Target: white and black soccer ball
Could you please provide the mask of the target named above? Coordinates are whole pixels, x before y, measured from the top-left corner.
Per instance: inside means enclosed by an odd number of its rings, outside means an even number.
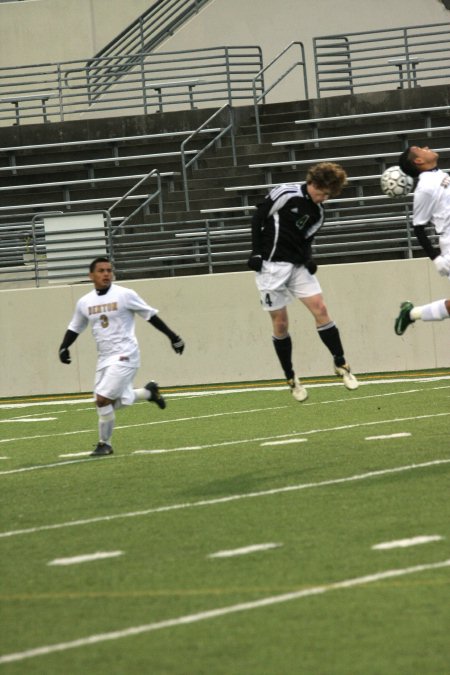
[[[398,165],[392,166],[386,169],[381,176],[381,189],[384,194],[390,197],[401,197],[407,195],[412,190],[414,183],[413,178],[406,174]]]

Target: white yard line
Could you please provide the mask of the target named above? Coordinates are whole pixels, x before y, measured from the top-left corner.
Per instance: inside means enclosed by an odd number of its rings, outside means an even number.
[[[203,415],[200,415],[170,419],[157,420],[141,423],[126,425],[116,426],[114,431],[150,426],[170,424],[187,421],[194,421],[202,419],[207,419],[219,417],[251,414],[258,412],[265,412],[271,410],[278,410],[288,408],[288,404],[281,406],[276,406],[261,408],[256,408],[245,410],[241,410]],[[63,432],[51,434],[42,434],[30,436],[4,439],[0,439],[0,443],[14,442],[28,440],[33,440],[41,438],[52,438],[75,435],[87,433],[92,433],[92,428],[67,432]]]
[[[271,446],[282,445],[300,443],[307,442],[308,439],[304,438],[292,438],[294,439],[289,439],[277,441],[269,441],[261,443],[261,447],[267,446]]]
[[[322,433],[331,433],[370,426],[416,421],[422,419],[450,416],[450,412],[444,412],[425,415],[421,415],[402,418],[396,418],[380,420],[369,422],[357,423],[332,427],[292,432],[288,434],[277,435],[270,437],[259,437],[213,443],[197,446],[193,446],[153,449],[149,450],[143,449],[136,450],[131,454],[145,454],[149,455],[158,454],[162,454],[193,450],[203,450],[213,448],[230,446],[248,443],[252,443],[273,442],[278,439],[297,439],[300,437]]]
[[[269,410],[279,410],[289,408],[289,405],[279,406],[246,410],[239,410],[234,412],[218,413],[210,415],[202,415],[172,419],[168,419],[147,422],[138,424],[116,426],[115,431],[139,427],[169,424],[182,421],[191,421],[229,415],[244,414]],[[424,390],[418,389],[414,389],[400,392],[388,392],[381,394],[375,394],[367,396],[347,396],[342,399],[338,399],[316,402],[301,403],[301,407],[353,402],[366,399],[381,398],[388,396],[406,395],[412,393],[420,393]],[[38,434],[31,436],[24,436],[2,439],[0,439],[0,443],[16,442],[44,438],[52,438],[68,436],[80,434],[91,433],[92,429],[83,429],[69,432],[61,432],[49,434]],[[286,387],[269,387],[264,390],[286,390]],[[247,388],[242,392],[247,392],[251,391],[256,393],[262,389],[251,389]],[[224,393],[228,394],[237,393],[235,389],[217,393]],[[432,389],[437,389],[450,388],[450,385],[441,387],[435,387]],[[383,381],[364,383],[367,384],[381,384]],[[208,392],[204,392],[203,395],[215,395],[215,393]],[[437,379],[450,379],[445,377],[443,378],[431,378],[431,382]],[[71,401],[64,401],[59,404],[64,404]],[[312,385],[317,387],[322,385]]]
[[[83,452],[70,453],[57,455],[61,458],[81,457],[84,456],[90,456],[92,451],[81,451]]]
[[[373,583],[382,582],[413,574],[450,567],[450,559],[434,563],[423,564],[410,567],[390,570],[298,590],[293,592],[262,598],[258,600],[240,603],[161,621],[104,633],[99,633],[73,640],[34,648],[0,656],[0,664],[17,662],[32,658],[92,645],[108,641],[112,641],[165,629],[188,625],[233,614],[272,606],[313,596],[322,595],[331,591],[336,591],[358,587]]]
[[[425,415],[379,420],[368,422],[343,425],[335,427],[300,431],[275,436],[240,439],[229,441],[202,445],[171,448],[153,449],[149,450],[145,449],[136,450],[132,454],[145,454],[149,455],[198,450],[203,450],[212,448],[259,442],[273,442],[279,439],[297,439],[302,436],[340,431],[378,425],[415,421],[422,419],[450,416],[450,412],[444,412]],[[270,410],[275,410],[287,407],[288,406],[277,406],[277,407],[246,410],[185,418],[179,418],[171,420],[156,421],[131,425],[119,426],[114,430],[146,426],[183,421],[189,421],[226,415],[246,414]],[[1,471],[0,476],[58,467],[75,462],[75,461],[46,464]],[[83,433],[93,433],[90,429],[57,434],[39,435],[25,438],[27,439],[44,438],[58,436],[76,435]],[[26,440],[24,438],[0,440],[0,442]]]
[[[0,420],[0,423],[30,423],[54,421],[58,419],[55,417],[22,417],[18,418],[13,418]]]
[[[429,543],[442,540],[443,537],[439,535],[433,535],[427,536],[422,535],[411,538],[387,542],[385,542],[372,546],[372,550],[389,550],[395,548],[403,548],[418,545]]]
[[[208,500],[204,500],[154,507],[145,510],[93,517],[87,519],[44,525],[18,530],[0,532],[0,538],[9,537],[77,526],[89,525],[94,523],[105,522],[121,519],[146,516],[154,514],[200,507],[211,506],[233,502],[245,499],[265,497],[307,489],[311,489],[338,485],[370,479],[388,475],[438,466],[450,463],[450,457],[417,464],[413,464],[372,471],[361,474],[303,484],[292,485],[255,492],[231,495]],[[101,457],[99,461],[104,461]]]
[[[251,545],[237,549],[225,550],[219,551],[208,555],[209,558],[226,558],[249,554],[259,552],[270,550],[282,546],[282,544],[276,543],[266,543],[264,544],[259,544]]]
[[[194,397],[226,395],[231,395],[237,393],[254,393],[272,391],[287,391],[286,385],[273,385],[261,386],[249,384],[242,387],[236,388],[205,389],[200,391],[177,392],[171,393],[164,393],[165,398],[179,399]],[[11,403],[0,403],[0,410],[5,409],[18,409],[30,407],[70,405],[84,403],[94,403],[94,398],[88,396],[83,398],[42,401],[34,401]],[[384,378],[365,381],[360,381],[360,386],[391,384],[414,383],[426,383],[450,380],[450,376],[437,376],[435,377],[395,378]],[[324,382],[320,382],[313,384],[306,384],[308,389],[327,387],[342,387],[342,382],[338,381],[329,383]],[[391,392],[383,394],[380,396],[396,395],[398,394],[420,392],[420,388],[409,392]],[[301,405],[318,405],[329,402],[309,402]],[[450,385],[445,385],[441,387],[435,387],[432,389],[450,388]],[[356,400],[352,395],[351,399],[338,399],[341,401]],[[356,401],[360,398],[372,398],[372,395],[367,397],[357,397]],[[89,408],[84,408],[81,410],[89,410]],[[337,401],[328,401],[332,403]]]
[[[408,432],[399,432],[401,433],[396,433],[387,435],[369,436],[364,439],[366,440],[378,440],[393,439],[397,438],[410,437],[412,434]]]
[[[116,557],[123,555],[123,551],[111,551],[109,552],[98,552],[91,554],[87,554],[63,558],[55,559],[47,563],[50,566],[64,566],[89,562]]]

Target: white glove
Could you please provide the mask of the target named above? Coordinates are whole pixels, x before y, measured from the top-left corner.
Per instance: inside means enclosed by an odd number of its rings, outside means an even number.
[[[433,262],[438,272],[442,276],[450,276],[450,262],[449,257],[440,255],[433,259]]]

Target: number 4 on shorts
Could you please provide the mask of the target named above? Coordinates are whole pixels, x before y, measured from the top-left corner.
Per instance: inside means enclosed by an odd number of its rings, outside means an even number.
[[[270,307],[273,305],[271,304],[273,304],[269,293],[266,293],[264,300],[265,304]]]

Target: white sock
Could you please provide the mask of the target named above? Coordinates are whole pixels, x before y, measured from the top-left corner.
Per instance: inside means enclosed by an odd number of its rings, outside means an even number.
[[[98,423],[99,437],[99,441],[106,444],[110,445],[112,435],[115,424],[115,414],[114,409],[112,404],[101,407],[97,407],[97,411],[99,419]]]
[[[446,299],[438,300],[426,305],[414,307],[410,313],[410,318],[415,320],[420,319],[424,321],[440,321],[449,318],[449,315],[446,306]]]
[[[134,389],[135,401],[144,400],[150,400],[151,394],[151,393],[148,389],[144,388],[139,388],[141,389]]]

